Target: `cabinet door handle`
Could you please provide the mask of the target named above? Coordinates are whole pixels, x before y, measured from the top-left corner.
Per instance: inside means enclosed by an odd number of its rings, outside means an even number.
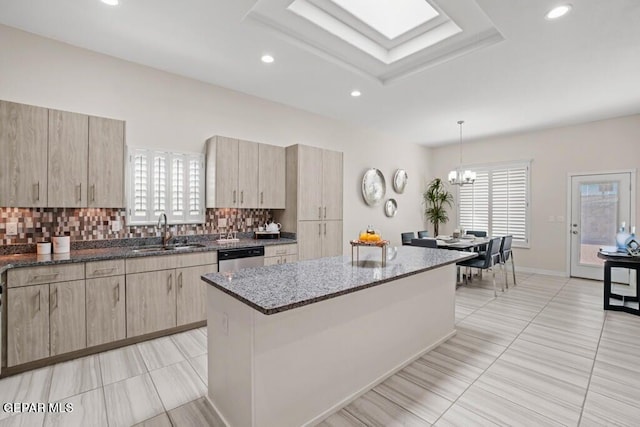
[[[319,217],[317,218],[322,219],[322,208],[323,207],[319,206]]]
[[[171,292],[172,288],[173,277],[173,273],[171,273],[168,278],[168,282],[167,280],[168,286],[168,293]]]
[[[120,294],[119,287],[120,289],[119,282],[118,282],[115,287],[115,298],[116,302],[119,302],[120,300]]]
[[[36,312],[39,312],[41,308],[41,301],[40,303],[41,297],[41,290],[38,290],[37,301],[37,305]]]
[[[328,218],[327,217],[327,208],[325,205],[324,210],[324,219]]]
[[[178,287],[181,289],[183,286],[183,281],[182,272],[180,272],[178,276]]]
[[[325,237],[327,233],[327,225],[328,224],[324,223],[324,233]]]
[[[53,297],[54,299],[52,306],[52,310],[57,308],[58,306],[58,288],[56,287],[54,291]]]
[[[318,224],[318,234],[320,237],[321,233],[321,224]]]
[[[77,187],[78,195],[77,200],[80,201],[82,200],[82,196],[81,198],[82,192],[82,184],[80,183]]]
[[[233,190],[233,202],[235,205],[236,201],[236,190]]]
[[[56,278],[61,274],[59,273],[51,273],[53,274],[37,275],[33,276],[31,280],[29,281],[43,281],[52,280]]]
[[[243,196],[244,192],[245,191],[241,190],[240,195],[240,203],[243,204],[244,197]]]
[[[264,202],[263,191],[261,191],[260,196],[260,203],[263,204]]]
[[[278,259],[277,262],[277,264],[280,264],[281,263],[281,259]]]
[[[39,181],[35,184],[33,184],[33,194],[35,201],[39,201],[40,200],[39,195],[40,197],[40,185]]]
[[[90,191],[91,196],[90,200],[91,202],[95,202],[95,184],[93,184],[92,186],[91,184]]]

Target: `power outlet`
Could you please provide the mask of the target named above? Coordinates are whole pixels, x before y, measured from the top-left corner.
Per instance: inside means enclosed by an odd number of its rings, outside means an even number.
[[[18,225],[16,222],[12,222],[10,223],[6,223],[6,235],[9,236],[16,236],[18,233]]]
[[[117,220],[113,220],[115,221],[112,221],[111,226],[113,232],[117,232],[121,231],[121,221]]]

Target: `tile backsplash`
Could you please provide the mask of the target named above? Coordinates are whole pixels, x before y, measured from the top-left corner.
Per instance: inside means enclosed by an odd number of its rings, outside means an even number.
[[[0,208],[0,245],[25,244],[33,243],[59,235],[69,235],[72,241],[82,241],[139,237],[151,237],[159,235],[155,225],[144,225],[126,226],[125,208]],[[271,211],[263,209],[207,208],[204,224],[171,225],[171,230],[176,235],[208,234],[233,231],[244,232],[254,231],[272,218]],[[7,236],[7,223],[17,223],[17,236]],[[119,223],[121,230],[114,231]],[[221,222],[227,225],[220,227]]]

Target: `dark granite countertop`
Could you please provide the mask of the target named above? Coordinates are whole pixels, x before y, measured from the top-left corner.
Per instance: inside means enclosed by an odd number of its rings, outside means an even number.
[[[239,242],[219,244],[214,240],[208,240],[198,239],[197,243],[204,246],[186,249],[170,250],[162,250],[143,252],[133,252],[136,247],[150,246],[139,242],[136,246],[129,245],[125,246],[110,246],[108,241],[103,241],[104,247],[73,250],[66,254],[37,255],[33,253],[16,254],[0,256],[0,274],[10,268],[84,262],[151,256],[173,255],[198,252],[215,251],[219,249],[237,248],[289,244],[297,243],[295,239],[286,238],[257,240],[248,238],[241,238]]]
[[[386,266],[382,267],[379,251],[362,257],[358,265],[353,265],[350,257],[341,256],[289,263],[259,268],[244,269],[234,273],[212,273],[201,276],[204,281],[264,314],[269,315],[299,307],[371,287],[477,256],[476,253],[417,247],[403,246],[397,248],[396,256],[389,256]]]

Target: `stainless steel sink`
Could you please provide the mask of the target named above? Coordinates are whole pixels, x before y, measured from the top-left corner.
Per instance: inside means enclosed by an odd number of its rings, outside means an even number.
[[[193,243],[191,244],[182,244],[170,245],[166,246],[158,245],[138,247],[132,250],[133,253],[146,253],[151,252],[174,251],[188,250],[191,249],[205,247],[205,244]]]

